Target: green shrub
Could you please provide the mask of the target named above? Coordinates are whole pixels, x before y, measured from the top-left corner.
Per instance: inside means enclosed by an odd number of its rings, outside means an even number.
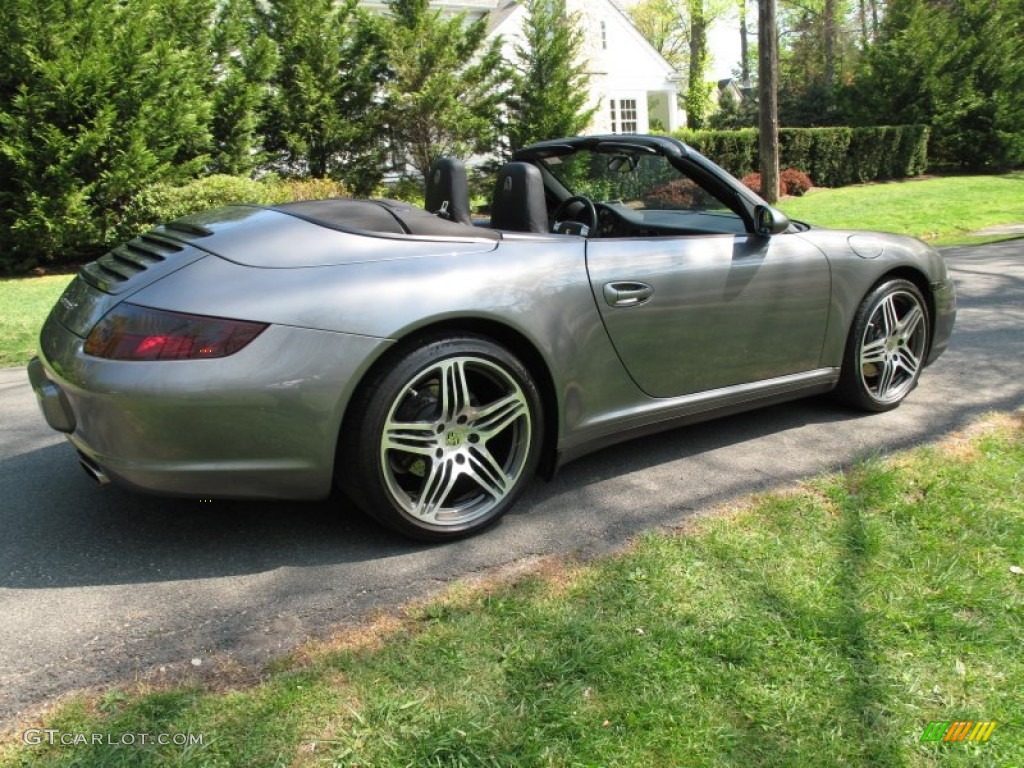
[[[889,144],[892,138],[885,134],[895,129],[885,127],[858,129],[851,136],[849,154],[851,159],[849,173],[853,183],[862,183],[878,178],[892,178],[892,164],[890,160],[894,155]]]
[[[350,194],[341,183],[328,179],[282,178],[270,176],[260,180],[228,175],[213,175],[191,180],[183,184],[157,183],[148,186],[135,195],[120,209],[106,212],[104,235],[97,228],[88,228],[79,240],[71,240],[68,233],[60,235],[55,231],[54,238],[61,237],[64,244],[61,258],[48,259],[51,263],[67,265],[84,261],[161,223],[201,211],[233,204],[273,205],[293,201],[346,196]],[[10,272],[26,272],[38,262],[34,260],[18,262],[0,255],[0,267]],[[70,225],[74,221],[66,215],[62,220]],[[65,200],[53,203],[66,206],[71,204]],[[82,211],[88,210],[85,204],[79,201]]]
[[[898,160],[893,178],[919,175],[925,172],[928,166],[928,147],[930,139],[931,129],[924,125],[915,125],[911,126],[903,126],[900,136],[899,146],[897,154]]]
[[[247,203],[264,204],[269,202],[269,186],[251,179],[224,175],[215,175],[191,181],[183,185],[155,184],[144,190],[127,204],[118,226],[115,241],[124,241],[161,222],[172,220],[199,211],[235,203]]]
[[[841,127],[839,128],[813,128],[803,129],[812,134],[811,162],[809,166],[805,166],[810,174],[820,186],[833,187],[843,186],[853,183],[852,169],[856,161],[849,151],[854,129]],[[787,158],[779,164],[789,163]]]
[[[306,200],[315,200],[349,196],[353,194],[342,183],[331,179],[321,178],[286,178],[288,179],[267,180],[266,184],[271,187],[272,191],[270,202],[275,204],[279,203]]]
[[[780,151],[780,167],[791,167],[809,170],[812,166],[812,157],[814,146],[814,135],[807,130],[801,129],[783,129],[779,131]]]
[[[425,204],[425,183],[423,179],[411,173],[391,182],[385,182],[382,186],[381,195],[386,198],[397,200],[421,207]]]
[[[757,170],[758,146],[758,132],[753,129],[725,130],[705,130],[693,131],[685,129],[672,134],[710,159],[736,177],[741,177]]]
[[[340,183],[326,179],[283,179],[271,177],[258,181],[243,177],[224,175],[213,175],[191,181],[183,185],[156,184],[148,188],[134,198],[127,206],[116,230],[116,236],[105,245],[110,246],[128,239],[160,223],[205,210],[233,204],[272,205],[285,202],[343,196],[347,193]]]

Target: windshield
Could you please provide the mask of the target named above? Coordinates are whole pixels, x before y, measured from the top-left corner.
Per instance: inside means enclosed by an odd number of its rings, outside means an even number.
[[[595,201],[622,205],[633,210],[643,210],[732,213],[731,209],[672,165],[665,156],[641,149],[620,147],[604,149],[599,146],[597,150],[581,149],[575,153],[548,157],[541,161],[554,176],[574,195],[583,195]]]

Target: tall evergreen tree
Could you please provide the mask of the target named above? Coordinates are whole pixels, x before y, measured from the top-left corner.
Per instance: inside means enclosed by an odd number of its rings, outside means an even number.
[[[288,172],[339,179],[357,193],[368,194],[381,179],[385,148],[379,127],[383,119],[379,97],[388,73],[378,32],[380,23],[357,8],[357,0],[274,0],[263,14],[264,29],[277,46],[279,65],[271,82],[273,93],[264,127],[266,146],[276,166]]]
[[[447,17],[429,7],[428,0],[392,0],[386,21],[388,29],[388,56],[392,74],[386,88],[388,130],[396,151],[406,157],[418,172],[425,175],[434,161],[441,155],[465,156],[474,153],[493,153],[498,147],[500,114],[507,95],[509,69],[501,54],[501,39],[486,40],[487,28],[485,18],[468,24],[462,15]]]
[[[188,178],[204,168],[210,146],[210,70],[207,51],[212,0],[26,0],[6,0],[0,75],[0,252],[8,267],[24,268],[42,260],[77,258],[93,253],[113,236],[121,209],[138,191],[153,182]]]
[[[214,24],[212,46],[214,77],[213,136],[215,145],[212,169],[226,174],[247,175],[261,162],[262,138],[259,131],[264,115],[264,107],[270,93],[269,82],[277,64],[277,52],[273,43],[258,24],[258,0],[225,0],[218,10]]]
[[[1024,64],[1020,52],[1023,41],[1020,0],[965,0],[951,5],[927,0],[890,0],[877,44],[870,48],[856,83],[847,91],[848,113],[861,124],[876,122],[880,114],[893,123],[923,123],[931,126],[930,158],[939,163],[977,170],[1009,168],[1024,162],[1024,104],[1019,97],[1024,84]]]
[[[509,101],[509,122],[507,131],[511,149],[515,150],[539,140],[580,133],[587,127],[598,106],[587,106],[589,76],[586,71],[586,64],[580,59],[583,37],[576,15],[567,13],[565,0],[525,0],[526,17],[523,27],[524,44],[515,45],[517,71]]]

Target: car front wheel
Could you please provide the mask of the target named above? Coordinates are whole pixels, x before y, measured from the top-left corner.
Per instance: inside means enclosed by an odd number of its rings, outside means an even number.
[[[541,406],[537,387],[525,366],[509,351],[485,338],[467,337],[435,339],[400,356],[396,363],[369,380],[353,405],[361,415],[346,461],[339,469],[343,486],[364,510],[379,521],[405,535],[424,540],[441,541],[473,534],[494,522],[510,508],[536,470],[542,438]]]
[[[847,343],[840,380],[835,393],[842,401],[868,411],[881,412],[896,408],[916,385],[925,361],[929,345],[930,321],[927,303],[916,285],[905,279],[891,279],[878,284],[863,301],[856,314]]]

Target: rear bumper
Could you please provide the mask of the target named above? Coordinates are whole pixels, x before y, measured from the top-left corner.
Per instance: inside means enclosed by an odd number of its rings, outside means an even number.
[[[81,339],[51,318],[41,333],[41,355],[30,362],[28,374],[44,417],[51,427],[67,435],[93,479],[161,495],[201,497],[316,499],[329,495],[334,477],[334,456],[345,406],[363,371],[386,340],[274,325],[238,354],[215,360],[136,362],[103,360],[83,354]]]
[[[45,420],[52,429],[65,433],[72,433],[76,425],[75,417],[64,391],[53,381],[47,376],[44,365],[39,357],[33,357],[28,365],[28,374],[30,382]]]

